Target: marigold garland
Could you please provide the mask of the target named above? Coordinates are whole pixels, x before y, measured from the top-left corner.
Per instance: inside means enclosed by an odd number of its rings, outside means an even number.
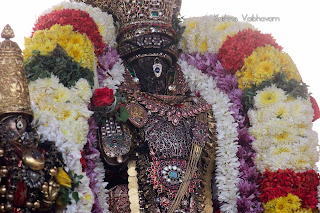
[[[94,48],[91,42],[86,35],[81,34],[73,31],[73,26],[69,25],[62,26],[55,24],[48,30],[39,30],[35,32],[32,38],[25,38],[25,48],[23,52],[25,62],[29,58],[33,55],[34,50],[40,51],[40,55],[47,55],[51,53],[56,47],[58,45],[64,48],[68,55],[71,57],[83,67],[88,68],[91,70],[93,69],[93,63],[96,58],[94,54]]]
[[[68,25],[72,25],[74,31],[84,34],[88,37],[94,46],[95,52],[97,55],[102,53],[105,46],[105,44],[102,40],[102,36],[100,34],[98,26],[88,13],[80,10],[70,9],[61,9],[63,10],[53,11],[50,13],[39,17],[33,29],[32,36],[33,36],[35,32],[39,30],[50,29],[54,25],[58,24],[62,26]]]
[[[272,78],[279,73],[283,73],[288,80],[293,79],[297,80],[298,82],[302,82],[301,77],[294,63],[288,54],[282,52],[270,45],[266,45],[263,47],[258,47],[251,55],[244,59],[244,64],[241,70],[240,70],[235,74],[238,76],[239,88],[241,89],[250,88],[254,85],[258,85],[264,81],[268,80]]]
[[[241,69],[244,64],[244,59],[250,55],[251,55],[254,50],[258,47],[264,46],[267,44],[269,44],[280,50],[283,49],[275,41],[271,34],[263,34],[259,31],[250,29],[244,30],[239,32],[239,33],[232,37],[228,36],[227,40],[223,44],[221,48],[219,49],[218,58],[223,66],[231,73],[234,74],[240,69]]]
[[[90,17],[92,17],[97,25],[99,29],[100,35],[102,36],[103,42],[109,45],[110,46],[112,46],[116,44],[116,38],[115,27],[113,23],[113,19],[112,15],[109,14],[100,10],[100,8],[89,5],[82,2],[62,2],[58,4],[47,10],[43,13],[41,14],[44,15],[50,13],[54,10],[71,9],[80,10],[89,13]]]

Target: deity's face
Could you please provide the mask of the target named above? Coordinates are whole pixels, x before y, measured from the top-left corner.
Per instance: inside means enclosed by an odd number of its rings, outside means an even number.
[[[24,116],[18,115],[14,115],[6,119],[2,122],[7,128],[8,134],[10,138],[16,138],[23,135],[27,130],[28,121]]]
[[[148,56],[150,57],[145,57],[138,59],[130,64],[139,80],[140,87],[142,92],[147,92],[153,94],[159,94],[163,95],[166,94],[168,77],[170,73],[169,68],[170,70],[170,66],[167,60],[154,56]],[[156,64],[161,64],[162,68],[161,76],[157,77],[154,70],[154,65]]]

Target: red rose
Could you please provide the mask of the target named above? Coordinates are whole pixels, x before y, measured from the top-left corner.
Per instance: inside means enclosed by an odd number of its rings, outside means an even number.
[[[104,107],[111,105],[114,101],[114,99],[113,90],[108,88],[109,87],[107,87],[100,89],[96,89],[94,93],[92,102],[95,107],[106,106]]]

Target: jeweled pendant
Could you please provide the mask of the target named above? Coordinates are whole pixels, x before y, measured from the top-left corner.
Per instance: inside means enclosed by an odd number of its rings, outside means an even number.
[[[157,61],[159,60],[155,60],[154,64],[153,65],[153,70],[156,77],[159,78],[161,76],[162,72],[162,64]]]

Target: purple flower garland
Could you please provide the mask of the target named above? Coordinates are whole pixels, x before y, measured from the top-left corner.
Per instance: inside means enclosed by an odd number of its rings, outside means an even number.
[[[97,147],[97,133],[98,127],[96,122],[92,116],[88,121],[89,127],[89,132],[87,138],[87,143],[84,148],[84,154],[86,161],[87,166],[85,169],[86,174],[90,180],[90,187],[93,193],[94,197],[94,203],[91,212],[96,213],[101,213],[105,210],[101,207],[98,196],[100,192],[99,189],[98,182],[96,178],[98,174],[95,170],[96,166],[96,162],[100,157],[100,153]],[[119,56],[116,50],[107,46],[104,49],[104,53],[98,57],[98,69],[97,67],[99,86],[103,85],[103,80],[109,77],[108,70],[111,70],[115,63],[119,61]]]
[[[203,54],[198,53],[184,54],[181,55],[181,59],[200,70],[205,74],[214,78],[217,82],[217,87],[227,94],[233,104],[230,109],[234,112],[233,116],[238,123],[239,145],[239,149],[237,155],[240,161],[240,176],[241,180],[239,184],[240,197],[237,202],[238,206],[238,212],[245,213],[253,212],[252,213],[264,212],[259,198],[259,194],[257,182],[258,174],[253,161],[255,154],[251,144],[254,139],[248,132],[248,129],[246,125],[248,122],[247,116],[243,115],[243,106],[241,101],[242,97],[242,91],[238,87],[237,77],[228,73],[218,60],[216,54],[207,52]]]

